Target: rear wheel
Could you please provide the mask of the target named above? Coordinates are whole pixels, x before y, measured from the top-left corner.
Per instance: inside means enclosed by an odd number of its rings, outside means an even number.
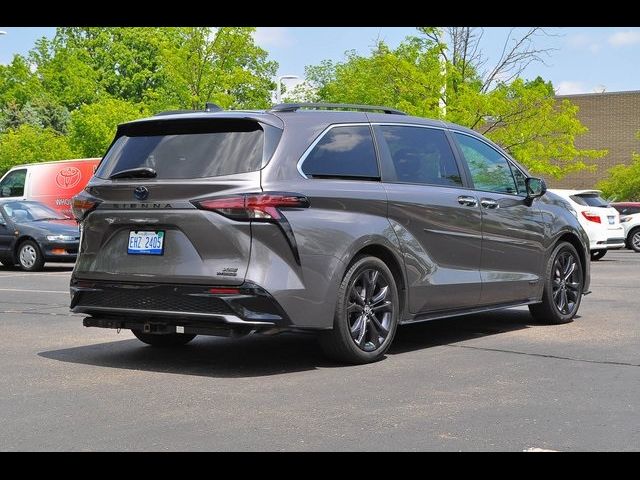
[[[604,257],[606,255],[607,251],[608,250],[593,250],[595,251],[591,251],[591,260],[593,261],[597,261]]]
[[[581,302],[584,282],[580,258],[575,248],[569,242],[561,242],[554,250],[551,256],[545,272],[545,284],[541,303],[529,306],[530,312],[537,321],[550,324],[559,324],[571,322],[578,310]]]
[[[136,329],[131,329],[132,333],[142,342],[155,347],[171,347],[184,345],[194,339],[197,336],[193,334],[179,334],[175,333],[165,334],[161,334],[145,333]]]
[[[23,241],[18,248],[18,263],[21,269],[27,271],[37,271],[42,270],[44,263],[44,256],[40,248],[37,243],[31,240]]]
[[[629,233],[627,243],[629,248],[637,252],[640,252],[640,228],[635,228]]]
[[[356,364],[370,363],[381,359],[389,348],[396,331],[399,313],[399,304],[397,288],[393,275],[384,262],[375,257],[362,257],[355,261],[345,275],[339,289],[332,330],[321,334],[320,343],[327,355],[339,361]]]

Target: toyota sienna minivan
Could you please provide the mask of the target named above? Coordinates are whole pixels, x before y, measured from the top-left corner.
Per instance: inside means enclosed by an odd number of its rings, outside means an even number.
[[[498,146],[476,132],[454,124],[408,116],[391,108],[327,104],[282,104],[265,111],[224,111],[211,105],[202,112],[169,112],[119,125],[114,140],[85,190],[74,198],[73,210],[82,227],[80,252],[71,279],[71,310],[85,315],[84,326],[131,330],[142,342],[155,346],[178,346],[200,335],[238,336],[256,333],[309,332],[317,335],[325,353],[342,362],[365,363],[381,359],[390,346],[399,325],[526,304],[537,321],[556,324],[572,321],[589,286],[589,241],[564,199],[546,191],[545,181],[533,177]]]

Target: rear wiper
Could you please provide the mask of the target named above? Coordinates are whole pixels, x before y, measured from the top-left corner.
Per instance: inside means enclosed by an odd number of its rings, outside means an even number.
[[[157,176],[157,172],[153,169],[148,167],[139,167],[120,171],[110,175],[109,179],[128,178],[154,178]]]

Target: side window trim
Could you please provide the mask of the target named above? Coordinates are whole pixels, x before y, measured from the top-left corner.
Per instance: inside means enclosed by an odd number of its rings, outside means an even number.
[[[376,162],[380,176],[382,171],[380,163],[378,147],[371,122],[353,122],[351,123],[338,123],[327,126],[316,138],[303,153],[296,165],[298,173],[305,179],[313,179],[306,175],[302,169],[304,162],[317,145],[332,129],[340,127],[361,127],[365,126],[369,127],[370,132],[376,158]],[[345,176],[344,179],[357,180],[360,178],[364,179],[366,177],[351,177]]]
[[[501,156],[507,163],[510,167],[511,175],[517,190],[517,183],[513,175],[512,168],[515,166],[508,155],[495,147],[483,139],[482,137],[458,130],[451,130],[452,134],[456,133],[462,135],[472,138],[481,142]],[[485,190],[481,190],[475,187],[468,164],[460,147],[456,140],[456,146],[465,165],[465,170],[468,171],[470,184],[471,188],[477,191],[511,196],[522,197],[519,193],[513,194],[505,192],[494,192]],[[517,170],[521,171],[524,174],[520,169]]]

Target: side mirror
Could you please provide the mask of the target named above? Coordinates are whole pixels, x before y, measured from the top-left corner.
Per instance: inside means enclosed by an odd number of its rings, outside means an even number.
[[[542,196],[546,193],[547,189],[546,182],[542,179],[533,177],[529,177],[525,179],[525,183],[527,192],[527,200],[531,201]]]

